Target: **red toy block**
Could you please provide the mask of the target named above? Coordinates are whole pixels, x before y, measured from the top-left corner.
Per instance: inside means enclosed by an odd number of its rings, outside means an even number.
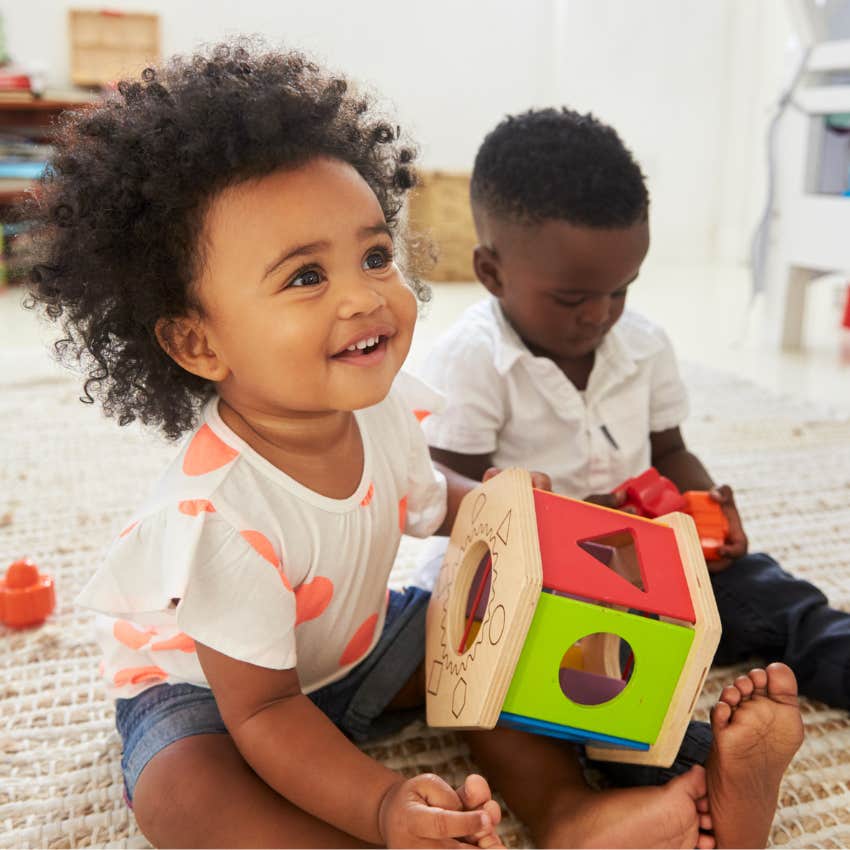
[[[650,467],[643,473],[624,482],[616,488],[614,492],[626,492],[626,502],[621,506],[621,510],[627,507],[633,507],[640,516],[654,518],[667,513],[685,510],[685,500],[675,484],[667,478],[660,475],[654,467]]]
[[[694,624],[695,614],[673,530],[667,526],[614,510],[604,509],[548,492],[534,489],[534,502],[543,572],[542,587],[582,599],[622,606],[649,614],[658,614]],[[632,544],[636,562],[632,567],[640,586],[617,572],[597,557],[593,545],[611,543],[616,550],[624,540]],[[563,510],[566,502],[570,510]]]
[[[719,560],[718,548],[725,542],[729,531],[729,524],[720,504],[712,498],[707,491],[688,491],[683,494],[686,501],[685,512],[691,515],[695,522],[702,547],[704,556],[707,561]]]
[[[38,625],[45,620],[55,607],[55,597],[53,579],[39,572],[38,567],[27,558],[13,562],[8,568],[4,577],[0,578],[0,622],[12,628],[22,628]]]

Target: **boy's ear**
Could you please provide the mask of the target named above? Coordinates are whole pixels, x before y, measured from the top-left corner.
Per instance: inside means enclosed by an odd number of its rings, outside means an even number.
[[[478,279],[490,293],[498,298],[502,293],[502,286],[498,256],[494,250],[482,244],[477,244],[474,250],[473,257],[474,270]]]
[[[155,326],[155,333],[160,346],[176,363],[189,372],[213,382],[221,382],[230,371],[211,345],[202,319],[197,314],[193,313],[184,317],[158,319]]]

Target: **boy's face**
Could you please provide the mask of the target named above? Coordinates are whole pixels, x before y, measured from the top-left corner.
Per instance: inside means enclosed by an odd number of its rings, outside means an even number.
[[[492,219],[479,219],[479,234],[483,244],[476,248],[475,265],[479,280],[498,298],[508,319],[532,352],[562,362],[580,359],[594,351],[622,314],[628,287],[637,277],[649,246],[649,227],[645,221],[626,228],[607,229],[576,226],[561,220],[547,220],[540,224],[526,225]]]
[[[226,189],[215,200],[206,217],[204,235],[205,264],[197,286],[207,341],[223,371],[215,376],[218,391],[232,404],[273,415],[359,409],[383,400],[408,353],[417,311],[415,297],[393,260],[393,244],[377,197],[353,167],[333,159],[316,159],[294,170],[282,171]]]

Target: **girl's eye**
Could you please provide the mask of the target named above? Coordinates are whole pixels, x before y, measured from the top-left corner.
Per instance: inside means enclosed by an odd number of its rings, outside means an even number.
[[[321,283],[322,279],[320,273],[314,269],[307,269],[298,272],[292,279],[287,287],[305,287],[315,286]]]
[[[364,268],[373,270],[382,268],[388,265],[391,261],[391,257],[388,251],[383,248],[371,250],[367,255],[364,261]]]

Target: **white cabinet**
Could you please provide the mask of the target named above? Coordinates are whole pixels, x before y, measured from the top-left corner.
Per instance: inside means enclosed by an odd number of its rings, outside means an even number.
[[[827,146],[826,115],[850,112],[850,39],[835,41],[817,41],[817,27],[811,27],[808,33],[810,39],[804,67],[789,103],[778,124],[775,142],[775,178],[773,212],[769,225],[765,259],[766,325],[769,342],[786,349],[801,347],[806,294],[810,280],[828,273],[850,273],[850,198],[839,191],[850,186],[850,133],[833,147],[827,164],[824,156]],[[824,180],[823,168],[838,169],[838,179]],[[825,185],[831,186],[831,194],[820,191]]]

